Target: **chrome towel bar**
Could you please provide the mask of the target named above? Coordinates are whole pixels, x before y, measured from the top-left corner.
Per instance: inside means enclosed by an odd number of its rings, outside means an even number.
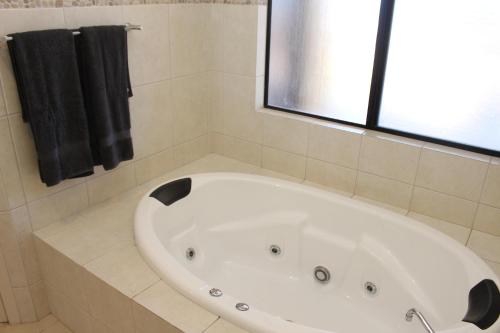
[[[125,26],[125,31],[136,30],[143,30],[143,29],[142,25],[135,25],[130,23],[126,23]],[[8,41],[13,40],[13,37],[7,35],[3,37],[5,41]],[[73,31],[73,35],[78,35],[81,33],[78,31]]]

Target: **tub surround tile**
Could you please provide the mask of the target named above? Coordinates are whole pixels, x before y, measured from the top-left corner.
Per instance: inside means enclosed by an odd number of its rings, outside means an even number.
[[[208,101],[208,76],[200,74],[191,76],[179,78],[172,80],[171,92],[172,96],[173,120],[175,125],[174,129],[174,144],[180,144],[192,140],[208,132],[208,123],[209,109],[207,109]]]
[[[212,148],[214,152],[234,159],[242,162],[254,165],[260,167],[262,163],[262,146],[258,144],[240,139],[213,132],[212,137]]]
[[[210,9],[207,5],[185,4],[172,4],[169,9],[169,30],[171,31],[170,38],[170,50],[172,77],[178,77],[198,73],[205,70],[204,40],[206,29],[208,23],[206,18]]]
[[[249,141],[257,143],[262,143],[262,120],[259,113],[256,110],[256,105],[255,94],[257,81],[255,77],[250,77],[223,73],[223,108],[222,112],[223,133],[229,135]]]
[[[135,158],[140,159],[173,146],[174,141],[173,132],[173,112],[171,94],[171,85],[170,81],[163,81],[163,82],[137,87],[134,90],[134,97],[130,99],[132,134],[134,145]]]
[[[154,313],[142,306],[134,302],[133,305],[133,313],[135,322],[137,327],[136,329],[136,333],[180,333],[184,332],[172,325],[167,321],[154,314]]]
[[[88,207],[88,200],[86,184],[80,184],[62,191],[55,194],[32,202],[28,205],[32,224],[33,230],[38,230],[52,223],[59,221]]]
[[[465,227],[460,226],[456,224],[451,223],[424,215],[412,212],[410,212],[407,216],[432,227],[436,229],[454,239],[463,245],[467,243],[471,230]]]
[[[63,8],[64,12],[64,16],[66,24],[66,28],[75,29],[84,26],[109,25],[120,25],[125,23],[123,13],[123,8],[120,6],[104,6],[102,7],[67,7]]]
[[[309,130],[309,135],[308,156],[323,161],[354,169],[358,169],[358,161],[362,137],[363,131],[351,128],[332,125],[328,126],[324,124],[319,125],[315,124],[311,124]]]
[[[309,181],[307,179],[302,182],[302,183],[307,186],[313,187],[318,189],[321,190],[337,194],[342,196],[349,197],[353,197],[353,193],[342,191],[338,190],[334,188],[322,185]]]
[[[489,167],[481,198],[481,202],[495,207],[500,208],[500,158],[493,158],[489,166]]]
[[[122,192],[124,192],[136,186],[135,171],[133,164],[113,170],[107,173],[106,174],[90,180],[87,183],[89,202],[91,204],[96,204],[112,197]]]
[[[178,145],[174,147],[174,159],[176,167],[180,167],[197,160],[209,154],[211,147],[210,136],[209,134],[205,134],[191,141]]]
[[[474,220],[474,216],[477,208],[477,204],[471,201],[445,194],[418,187],[415,186],[410,210],[418,213],[471,228]]]
[[[492,261],[496,263],[500,263],[500,237],[484,233],[479,231],[473,230],[469,239],[467,246],[472,250],[479,256],[487,260]]]
[[[16,162],[15,164],[16,158],[15,151],[8,120],[7,118],[0,119],[0,193],[0,210],[8,210],[24,204],[25,200],[19,171]]]
[[[259,19],[258,14],[258,7],[254,6],[244,6],[236,5],[234,6],[222,6],[224,21],[223,42],[223,55],[224,63],[223,68],[224,72],[229,73],[250,76],[256,76],[257,70],[257,53],[258,25]]]
[[[421,157],[416,180],[416,185],[432,190],[452,195],[465,199],[473,201],[477,201],[480,196],[482,187],[488,167],[488,161],[480,159],[467,158],[437,150],[428,147],[424,147]]]
[[[362,172],[358,172],[357,181],[355,192],[356,195],[364,197],[394,206],[407,210],[409,207],[412,191],[412,186],[408,184]]]
[[[398,207],[390,204],[385,203],[375,200],[364,197],[357,195],[355,195],[351,198],[374,206],[375,206],[383,208],[402,215],[406,215],[408,212],[408,210],[403,208]]]
[[[12,288],[16,302],[19,311],[21,322],[32,322],[37,321],[37,318],[30,291],[28,287],[23,287],[19,288]]]
[[[304,156],[298,155],[267,147],[263,147],[263,151],[262,164],[264,168],[269,169],[276,172],[285,174],[296,178],[303,179],[305,178],[306,164],[306,159]]]
[[[302,155],[306,154],[308,142],[308,124],[298,120],[278,116],[274,116],[270,114],[262,114],[262,125],[263,129],[262,138],[262,143],[267,146],[292,153]]]
[[[161,279],[154,273],[144,261],[135,246],[128,246],[123,248],[118,248],[101,257],[94,260],[87,264],[85,268],[105,282],[117,289],[128,297],[133,297],[157,282]]]
[[[50,314],[50,310],[47,297],[45,286],[43,281],[40,281],[29,287],[37,319],[40,320],[44,318]]]
[[[411,184],[413,184],[417,170],[421,147],[418,143],[414,143],[402,142],[391,136],[376,135],[371,132],[363,136],[360,156],[359,169],[365,172]]]
[[[169,5],[163,5],[151,6],[145,5],[139,5],[135,6],[123,6],[123,22],[128,22],[136,24],[140,24],[144,27],[142,31],[132,31],[128,33],[129,65],[132,85],[134,86],[161,81],[171,78],[171,73],[170,69],[171,65],[169,36],[171,32],[169,29]]]
[[[168,148],[168,149],[140,160],[136,161],[135,166],[136,179],[138,184],[143,184],[149,181],[162,175],[166,172],[168,172],[175,169],[175,165],[174,152],[173,148]]]
[[[220,318],[211,326],[204,332],[208,333],[250,333]]]
[[[355,189],[357,174],[356,170],[351,169],[336,165],[313,159],[309,158],[307,159],[306,174],[306,180],[332,188],[334,188],[344,192],[353,194]]]
[[[204,309],[178,293],[162,281],[160,281],[134,298],[135,302],[157,315],[182,331],[187,332],[202,332],[215,321],[218,317]]]
[[[500,209],[486,205],[480,204],[477,212],[473,228],[476,230],[491,234],[496,236],[500,236]]]
[[[491,261],[486,260],[486,262],[496,274],[500,279],[500,263],[496,263]]]

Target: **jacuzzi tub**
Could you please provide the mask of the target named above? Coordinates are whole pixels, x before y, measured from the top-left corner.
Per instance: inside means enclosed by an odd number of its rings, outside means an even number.
[[[168,284],[198,304],[243,328],[256,333],[315,333],[324,332],[347,333],[423,333],[428,332],[415,315],[411,322],[404,317],[411,308],[420,311],[436,332],[451,333],[500,332],[498,316],[498,297],[493,289],[500,285],[497,277],[483,261],[462,245],[428,226],[392,212],[311,187],[266,177],[240,174],[215,173],[195,175],[162,185],[144,196],[137,209],[135,219],[135,233],[137,245],[145,259]],[[477,320],[489,316],[488,328],[482,330],[475,324],[462,321],[466,313]],[[471,293],[471,289],[477,285],[481,292]],[[470,292],[474,305],[468,305]],[[483,288],[484,281],[489,282],[489,287]]]

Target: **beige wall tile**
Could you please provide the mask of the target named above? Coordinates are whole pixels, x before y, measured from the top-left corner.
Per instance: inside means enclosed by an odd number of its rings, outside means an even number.
[[[0,48],[0,78],[2,81],[2,86],[4,94],[2,98],[4,102],[4,111],[8,114],[13,114],[21,112],[21,107],[18,93],[17,89],[16,80],[13,72],[11,60],[9,55],[8,48]]]
[[[166,81],[158,83],[141,86],[134,89],[134,97],[130,99],[132,128],[135,156],[138,159],[156,153],[172,146],[174,141],[173,140],[174,125],[173,120],[173,112],[171,98],[171,86],[169,81]]]
[[[438,230],[459,242],[460,244],[466,245],[468,239],[471,231],[470,229],[453,223],[451,223],[413,212],[410,212],[407,216],[411,218],[426,224]]]
[[[13,288],[14,297],[15,297],[20,316],[22,322],[32,322],[37,321],[36,313],[33,304],[30,291],[28,287],[23,287],[19,288]]]
[[[147,309],[140,305],[134,302],[133,307],[134,318],[137,328],[135,333],[181,333],[183,332],[163,319],[157,316]]]
[[[74,29],[83,26],[106,25],[120,25],[125,23],[123,15],[123,10],[122,6],[102,6],[98,7],[64,7],[64,16],[67,28]]]
[[[4,197],[0,201],[0,210],[7,210],[21,205],[25,202],[23,190],[13,143],[9,126],[8,119],[6,118],[0,120],[0,183],[1,181],[0,190],[1,192],[0,197]]]
[[[201,72],[204,68],[205,60],[204,47],[204,34],[207,24],[208,7],[200,6],[197,4],[175,4],[170,6],[169,25],[170,32],[171,44],[172,77],[177,77]]]
[[[262,162],[262,146],[258,144],[214,132],[212,137],[212,141],[214,152],[240,161],[260,167]]]
[[[23,123],[20,115],[14,115],[9,118],[16,153],[22,181],[27,201],[32,201],[48,195],[56,193],[62,190],[83,182],[82,178],[70,180],[66,180],[56,186],[48,187],[40,180],[37,158],[37,154],[34,146],[34,142],[28,125]]]
[[[209,88],[211,88],[209,110],[210,108],[209,122],[209,126],[210,130],[215,131],[220,133],[224,133],[224,93],[225,95],[224,86],[224,73],[218,72],[207,72],[209,84]]]
[[[55,194],[32,202],[28,205],[31,218],[31,223],[34,230],[38,230],[52,223],[63,219],[84,209],[88,206],[88,200],[86,184],[80,184],[62,191]]]
[[[126,246],[128,247],[118,248],[97,259],[92,261],[85,266],[89,271],[102,280],[128,297],[133,297],[157,282],[160,278],[153,272],[142,258],[135,246]]]
[[[417,173],[416,184],[419,186],[474,201],[478,200],[481,192],[482,185],[484,181],[488,165],[484,160],[459,156],[454,154],[436,150],[432,148],[425,147],[423,148],[419,166]]]
[[[0,66],[0,117],[2,117],[6,115],[7,113],[7,108],[4,97],[4,90],[3,86],[2,71]],[[0,55],[3,51],[0,47]],[[2,61],[1,54],[0,56],[0,62]]]
[[[254,78],[236,75],[224,74],[223,118],[224,133],[239,138],[258,143],[262,142],[261,116],[256,112],[255,105],[255,95],[256,79]]]
[[[467,246],[472,250],[478,255],[483,258],[500,264],[500,237],[484,233],[479,231],[473,230],[469,239]]]
[[[138,184],[143,184],[152,179],[160,176],[174,169],[175,167],[175,162],[174,157],[173,148],[168,148],[168,149],[135,162],[135,168],[136,176]]]
[[[220,318],[205,332],[207,333],[248,333],[248,332]]]
[[[64,18],[62,9],[58,8],[44,9],[18,9],[4,10],[0,11],[0,36],[12,33],[36,30],[60,28],[64,28]],[[0,76],[5,95],[7,110],[9,114],[21,112],[16,84],[12,70],[10,59],[7,48],[0,48]]]
[[[373,206],[380,207],[398,214],[402,215],[406,215],[408,212],[408,210],[404,208],[399,207],[386,203],[376,200],[364,197],[358,195],[354,195],[353,197],[352,195],[352,199],[365,203],[369,204]]]
[[[358,167],[358,160],[362,135],[363,131],[340,126],[323,124],[320,125],[316,124],[310,125],[310,129],[308,155],[313,158],[355,169]]]
[[[309,158],[307,159],[306,178],[309,181],[349,193],[354,193],[356,182],[357,173],[355,170],[317,160]]]
[[[494,157],[488,169],[487,177],[484,186],[483,192],[481,198],[481,202],[500,208],[500,159]]]
[[[68,328],[61,323],[56,323],[56,324],[42,331],[44,333],[72,333]],[[93,331],[92,333],[94,333]]]
[[[10,278],[7,271],[7,266],[2,251],[0,251],[0,291],[2,294],[2,299],[5,310],[11,324],[17,324],[21,322],[20,314],[17,308],[16,301],[11,286]]]
[[[25,231],[18,235],[19,246],[26,274],[26,276],[29,286],[41,280],[41,274],[39,264],[37,258],[33,237],[33,234],[29,231]]]
[[[256,54],[257,52],[256,59],[256,74],[262,76],[265,74],[266,39],[267,33],[267,6],[261,5],[257,8],[258,12],[257,33]]]
[[[262,166],[267,169],[285,174],[294,177],[301,179],[305,179],[306,163],[306,157],[271,148],[263,147],[262,156]]]
[[[44,284],[43,281],[40,281],[29,287],[33,302],[37,319],[41,320],[50,314],[50,310]]]
[[[162,281],[160,281],[134,298],[134,301],[184,332],[202,332],[213,322],[217,319],[217,316],[209,312],[183,296],[171,288]]]
[[[362,172],[359,172],[355,192],[355,194],[364,197],[375,200],[405,209],[409,207],[412,190],[412,186],[408,184],[393,180]]]
[[[359,165],[359,169],[366,172],[407,183],[413,184],[415,177],[421,149],[421,145],[406,140],[384,135],[378,135],[371,133],[363,136]]]
[[[20,208],[12,213],[0,213],[0,249],[3,254],[10,281],[12,287],[28,287],[28,282],[24,265],[21,251],[17,236],[23,231],[22,226],[16,225],[16,223],[23,223],[23,218],[16,218],[17,212],[24,208]]]
[[[129,165],[114,170],[102,176],[89,180],[87,184],[88,188],[89,202],[91,204],[96,204],[132,188],[136,185],[134,165]]]
[[[410,210],[418,213],[456,224],[462,225],[468,227],[472,226],[477,204],[467,200],[444,194],[418,187],[415,187],[411,206]]]
[[[85,289],[89,303],[91,315],[105,324],[112,329],[124,333],[135,333],[135,327],[132,310],[132,302],[129,297],[126,296],[108,285],[92,274],[85,274]]]
[[[496,274],[498,278],[499,277],[500,279],[500,263],[496,263],[491,261],[487,261],[486,259],[486,262]]]
[[[306,154],[308,142],[308,125],[306,122],[281,115],[274,115],[266,113],[261,113],[262,129],[262,143],[267,146],[293,153],[302,155]]]
[[[174,147],[174,158],[176,167],[179,167],[194,161],[203,157],[210,153],[210,135],[206,134],[194,140],[178,145]]]
[[[128,22],[134,24],[140,24],[144,27],[142,31],[130,31],[128,34],[128,50],[131,81],[133,86],[160,81],[170,78],[170,50],[169,37],[170,33],[169,28],[169,5],[136,5],[134,6],[124,6],[123,9],[124,22]]]
[[[207,47],[206,55],[208,59],[207,70],[223,72],[224,70],[224,38],[221,38],[224,34],[225,29],[224,24],[224,4],[210,4],[207,16],[207,27],[205,35],[205,40]]]
[[[252,76],[256,76],[257,62],[257,39],[258,27],[258,6],[238,5],[224,6],[224,32],[223,36],[224,40],[223,50],[224,66],[224,71],[228,73]]]
[[[177,144],[191,140],[208,132],[208,124],[209,108],[206,107],[209,103],[208,88],[208,76],[201,74],[192,76],[185,77],[172,80],[171,92],[172,94],[173,116],[174,126],[174,143]]]
[[[500,236],[500,209],[493,207],[480,204],[477,212],[474,224],[474,229],[480,231],[498,236]]]

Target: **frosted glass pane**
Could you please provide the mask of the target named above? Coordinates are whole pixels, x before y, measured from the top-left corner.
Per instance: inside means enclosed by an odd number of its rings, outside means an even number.
[[[500,150],[500,0],[396,0],[391,41],[379,125],[385,127],[493,150]]]
[[[380,0],[272,0],[271,39],[268,96],[268,105],[358,123],[365,125],[371,80],[380,7]]]

